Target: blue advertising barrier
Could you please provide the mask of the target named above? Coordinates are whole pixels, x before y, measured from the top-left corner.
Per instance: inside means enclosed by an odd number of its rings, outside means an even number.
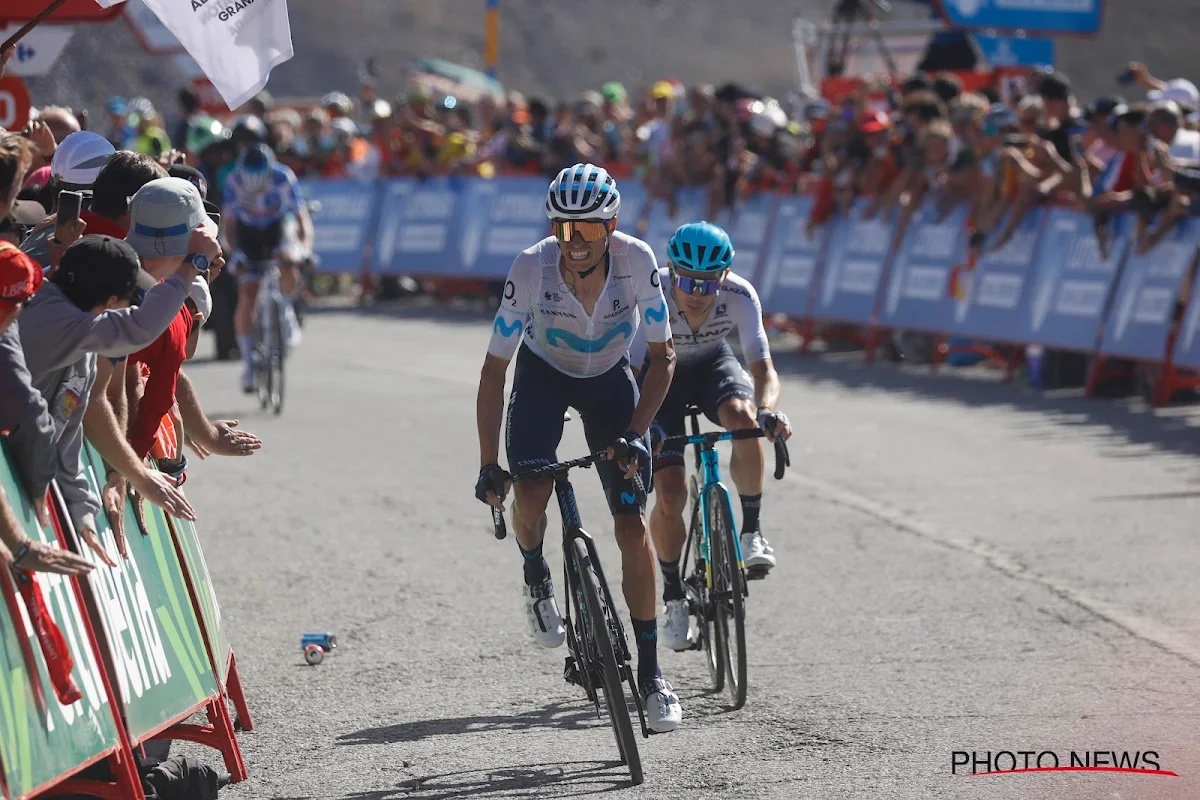
[[[753,279],[765,312],[804,317],[809,315],[813,290],[831,229],[831,225],[820,225],[809,235],[806,229],[815,201],[811,196],[787,196],[780,198],[759,272]]]
[[[949,292],[950,278],[953,268],[964,263],[967,255],[966,226],[967,209],[959,206],[947,214],[939,213],[934,201],[925,201],[911,218],[894,258],[880,315],[880,325],[919,331],[936,332],[947,330],[953,317],[954,304]]]
[[[1200,238],[1200,221],[1191,218],[1180,221],[1151,251],[1143,254],[1131,253],[1128,258],[1101,339],[1100,351],[1103,355],[1158,362],[1165,358],[1166,343],[1174,320],[1174,311],[1183,279],[1194,262]]]
[[[301,193],[305,201],[316,201],[320,205],[311,213],[314,229],[314,252],[319,257],[318,270],[337,273],[358,272],[363,268],[363,248],[371,241],[370,235],[374,228],[374,216],[379,207],[378,200],[380,184],[373,182],[366,183],[352,180],[300,180]]]
[[[815,319],[842,322],[868,323],[874,315],[877,294],[886,267],[894,236],[894,225],[880,217],[864,220],[863,212],[867,205],[866,200],[857,200],[847,215],[839,218],[833,223],[832,238],[827,252],[825,268],[818,288],[817,302],[812,314]]]
[[[1005,225],[1004,219],[984,246],[984,252],[974,270],[959,277],[967,286],[954,305],[954,314],[946,332],[968,338],[1004,342],[1022,342],[1020,329],[1021,305],[1027,293],[1026,288],[1045,213],[1043,209],[1033,209],[1026,214],[1008,242],[997,251],[990,250],[995,238]]]
[[[1022,304],[1023,313],[1019,335],[1019,339],[1062,349],[1091,352],[1096,349],[1104,317],[1122,265],[1129,248],[1132,227],[1126,218],[1115,218],[1106,255],[1102,255],[1092,216],[1058,208],[1049,210],[1033,268],[1034,279],[1029,302]]]
[[[1200,370],[1200,294],[1193,289],[1191,300],[1180,328],[1174,351],[1173,360],[1176,365]]]
[[[538,178],[499,178],[492,180],[470,180],[465,186],[457,235],[457,260],[452,252],[448,257],[450,263],[457,261],[458,271],[473,277],[503,280],[517,254],[549,235],[549,222],[545,212],[546,182]]]
[[[648,214],[648,227],[644,234],[637,234],[631,223],[635,218],[622,213],[622,218],[626,219],[623,229],[642,239],[650,245],[660,265],[666,263],[666,248],[670,237],[680,225],[702,219],[706,213],[707,200],[702,189],[693,187],[683,189],[678,192],[676,213],[673,217],[668,214],[667,204],[661,200],[655,200]],[[625,189],[621,188],[623,207],[624,203]]]
[[[375,271],[384,274],[449,275],[461,272],[462,267],[458,243],[465,180],[445,177],[435,177],[420,181],[409,177],[386,181],[379,204],[379,222],[377,226],[373,262]]]
[[[752,282],[756,279],[761,262],[763,248],[767,241],[780,197],[774,193],[759,193],[740,200],[734,212],[722,211],[711,221],[724,228],[731,238],[735,251],[735,268],[739,274]]]

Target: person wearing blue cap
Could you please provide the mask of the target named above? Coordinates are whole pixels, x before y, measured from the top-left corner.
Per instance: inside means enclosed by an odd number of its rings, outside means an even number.
[[[128,122],[126,98],[119,96],[114,96],[109,98],[106,104],[106,126],[104,135],[116,150],[127,149],[137,133]]]

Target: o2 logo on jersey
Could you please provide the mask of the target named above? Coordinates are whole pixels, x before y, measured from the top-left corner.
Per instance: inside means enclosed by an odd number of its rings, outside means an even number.
[[[652,270],[651,277],[651,285],[656,288],[660,287],[660,281],[659,274],[657,270]]]
[[[510,305],[516,306],[515,297],[515,286],[511,280],[506,281],[504,292],[504,299],[510,301]]]

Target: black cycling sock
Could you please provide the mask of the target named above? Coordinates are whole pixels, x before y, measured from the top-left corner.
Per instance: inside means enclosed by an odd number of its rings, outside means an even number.
[[[542,545],[540,544],[533,550],[527,550],[517,543],[524,560],[524,579],[526,584],[530,586],[541,584],[550,577],[549,566],[542,554]]]
[[[759,531],[759,518],[762,494],[754,495],[740,495],[740,499],[743,513],[743,521],[742,532]]]
[[[683,600],[686,595],[685,588],[680,573],[680,564],[679,559],[672,561],[665,561],[659,558],[659,563],[663,578],[663,601]]]
[[[639,620],[630,616],[638,653],[638,682],[639,690],[643,689],[655,679],[661,677],[657,654],[657,619]]]

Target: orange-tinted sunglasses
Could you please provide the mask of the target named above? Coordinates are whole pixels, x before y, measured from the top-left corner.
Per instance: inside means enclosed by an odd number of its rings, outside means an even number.
[[[554,235],[560,242],[569,243],[574,235],[577,231],[586,243],[598,242],[611,232],[615,221],[571,220],[554,220],[552,224]]]

